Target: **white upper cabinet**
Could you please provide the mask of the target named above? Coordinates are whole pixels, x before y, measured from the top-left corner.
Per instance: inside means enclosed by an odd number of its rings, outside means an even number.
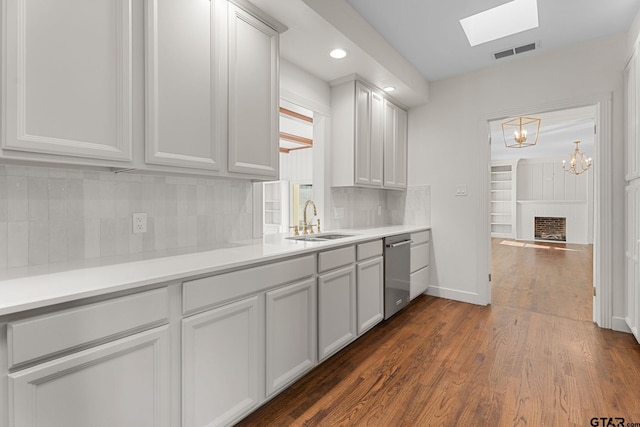
[[[28,0],[5,0],[3,15],[3,39],[2,59],[5,69],[3,76],[2,142],[3,156],[16,156],[14,151],[50,154],[93,159],[128,161],[132,160],[132,29],[132,0]],[[29,159],[28,155],[18,156]]]
[[[407,119],[406,112],[385,99],[382,93],[358,81],[349,81],[331,88],[332,117],[332,130],[333,186],[357,186],[375,188],[389,188],[402,189],[406,188]]]
[[[389,101],[385,99],[384,114],[384,188],[405,189],[407,185],[407,112]]]
[[[224,34],[224,5],[217,1],[201,0],[146,0],[146,136],[145,159],[146,163],[211,170],[220,170],[220,133],[224,128],[219,116],[219,109],[225,106],[224,89],[220,83],[220,59],[223,47],[219,39],[226,40],[219,34]]]
[[[278,129],[279,121],[278,48],[279,35],[276,30],[242,9],[230,3],[229,7],[228,36],[228,47],[229,93],[228,105],[229,171],[276,179],[278,175],[279,144]]]

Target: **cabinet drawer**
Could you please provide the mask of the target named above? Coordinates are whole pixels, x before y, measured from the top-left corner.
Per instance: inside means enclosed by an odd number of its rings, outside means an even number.
[[[8,323],[9,367],[11,367],[85,345],[133,331],[167,322],[168,316],[168,288],[162,288],[79,307],[63,310],[58,312]]]
[[[375,240],[377,241],[368,242],[357,245],[357,261],[361,261],[370,258],[383,255],[383,247],[382,240]]]
[[[417,244],[412,244],[410,251],[410,271],[414,272],[429,265],[429,251],[429,241],[423,243]]]
[[[356,257],[355,250],[355,246],[351,246],[342,248],[318,253],[318,273],[323,272],[351,264],[355,262]]]
[[[411,300],[423,293],[428,289],[429,285],[429,268],[428,266],[410,274],[410,298]]]
[[[424,243],[429,242],[430,238],[430,230],[426,230],[424,231],[413,233],[411,235],[411,240],[413,241],[413,245],[418,245]]]
[[[315,258],[313,254],[302,257],[296,258],[251,268],[189,281],[183,283],[183,313],[189,313],[235,299],[239,297],[257,293],[272,287],[308,277],[315,273]]]

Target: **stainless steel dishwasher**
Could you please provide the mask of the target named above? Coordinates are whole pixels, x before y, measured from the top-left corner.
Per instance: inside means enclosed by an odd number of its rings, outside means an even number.
[[[384,318],[387,319],[409,304],[410,296],[410,245],[412,242],[410,238],[410,234],[403,234],[388,237],[384,239],[385,246],[384,257],[385,284],[384,291],[385,307]]]

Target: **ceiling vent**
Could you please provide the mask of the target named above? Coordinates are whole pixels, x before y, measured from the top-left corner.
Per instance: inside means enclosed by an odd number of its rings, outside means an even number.
[[[536,43],[530,43],[525,45],[524,45],[498,52],[493,54],[496,60],[522,53],[534,50],[538,47]]]

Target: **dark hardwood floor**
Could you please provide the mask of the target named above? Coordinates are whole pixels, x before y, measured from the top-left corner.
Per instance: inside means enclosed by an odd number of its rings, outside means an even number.
[[[379,325],[238,424],[244,426],[589,426],[591,418],[625,418],[625,423],[640,423],[640,346],[631,335],[598,328],[591,321],[591,246],[565,246],[564,250],[500,245],[500,240],[494,243],[493,286],[493,305],[484,307],[426,296],[418,297],[407,309]]]

